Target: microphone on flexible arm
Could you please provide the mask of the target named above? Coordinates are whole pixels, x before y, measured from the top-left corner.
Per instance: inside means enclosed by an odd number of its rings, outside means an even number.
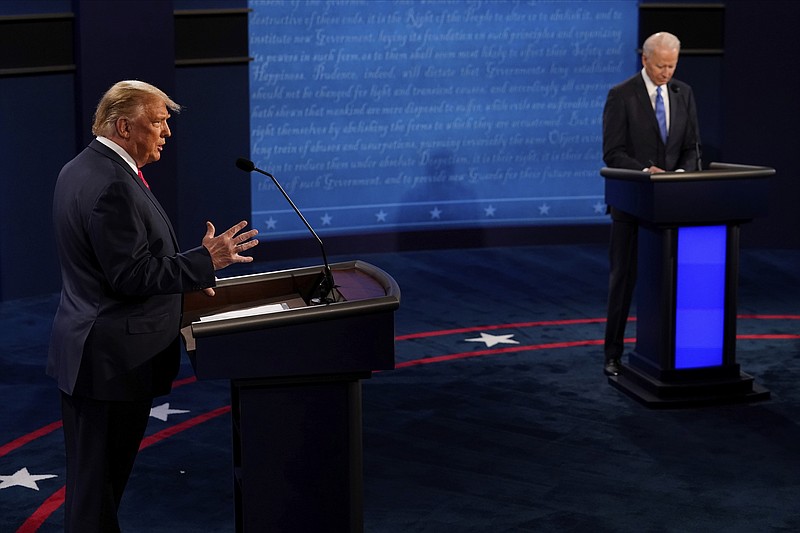
[[[324,264],[324,276],[318,288],[318,295],[312,298],[312,303],[333,303],[341,300],[336,295],[337,291],[332,272],[329,265],[323,242],[280,184],[273,175],[261,169],[257,168],[253,162],[247,159],[241,158],[236,159],[236,167],[246,172],[250,172],[255,171],[269,177],[317,241],[319,243]]]
[[[692,138],[694,142],[696,161],[696,170],[701,171],[702,167],[701,151],[699,139],[695,122],[691,114],[687,102],[686,107],[686,112],[691,128]],[[677,95],[680,94],[680,87],[674,84],[670,86],[671,91]]]

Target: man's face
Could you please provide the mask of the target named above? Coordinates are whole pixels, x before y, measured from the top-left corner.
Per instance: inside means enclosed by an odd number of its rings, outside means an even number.
[[[665,48],[656,48],[651,57],[642,56],[642,63],[649,78],[658,86],[664,85],[671,80],[677,66],[678,61],[679,51],[677,50]]]
[[[133,119],[128,121],[129,134],[127,150],[140,168],[149,163],[159,160],[166,140],[171,134],[167,121],[170,116],[163,101],[154,100],[143,106],[142,113]]]

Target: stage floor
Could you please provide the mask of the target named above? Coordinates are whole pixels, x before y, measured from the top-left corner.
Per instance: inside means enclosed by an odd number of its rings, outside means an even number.
[[[609,385],[602,373],[602,351],[607,275],[607,249],[596,244],[413,252],[330,258],[332,262],[358,258],[388,271],[401,287],[402,301],[396,316],[396,370],[377,373],[363,383],[365,532],[435,532],[590,531],[594,532],[791,531],[799,528],[800,406],[800,250],[745,250],[741,253],[737,358],[743,369],[771,393],[771,400],[749,405],[673,410],[649,410]],[[123,532],[229,532],[234,530],[230,443],[229,391],[227,382],[197,382],[185,357],[172,394],[155,401],[148,431],[120,511]],[[0,531],[61,532],[64,465],[58,391],[44,371],[50,325],[58,295],[0,303]],[[311,260],[254,265],[260,271],[316,264]],[[635,322],[630,322],[627,337],[635,338]]]

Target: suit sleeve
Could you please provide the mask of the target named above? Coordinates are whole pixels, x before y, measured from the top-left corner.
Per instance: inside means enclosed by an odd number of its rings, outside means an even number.
[[[631,145],[629,127],[630,119],[625,100],[619,89],[612,88],[608,94],[603,113],[603,160],[608,167],[641,170],[648,166],[647,162],[641,162],[635,159],[626,151],[626,147]]]
[[[132,182],[117,181],[110,184],[99,196],[89,216],[88,227],[89,235],[95,255],[110,290],[118,294],[130,296],[148,296],[162,294],[173,294],[202,289],[214,285],[214,272],[210,254],[201,246],[180,254],[173,243],[172,235],[166,222],[149,199],[136,189],[137,185]]]

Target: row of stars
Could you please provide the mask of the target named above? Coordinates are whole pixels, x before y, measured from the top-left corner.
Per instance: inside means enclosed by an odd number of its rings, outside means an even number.
[[[56,474],[31,474],[26,466],[9,475],[0,475],[0,490],[7,489],[13,487],[21,487],[34,490],[39,491],[38,482],[58,477]],[[514,334],[498,335],[494,335],[481,332],[480,337],[464,339],[467,342],[477,342],[484,343],[488,349],[499,344],[519,344],[519,342],[513,339]],[[166,422],[170,415],[190,413],[190,410],[172,409],[169,403],[165,403],[161,405],[152,408],[150,412],[150,417]]]
[[[444,212],[437,206],[428,212],[430,215],[430,220],[441,220]],[[382,209],[373,215],[376,217],[376,223],[383,223],[388,221],[389,214]],[[598,215],[606,213],[606,204],[598,201],[593,206],[594,214]],[[547,203],[543,203],[538,206],[539,216],[548,216],[550,213],[551,206]],[[490,204],[489,206],[483,208],[486,218],[493,218],[497,212],[497,208]],[[328,212],[319,218],[323,226],[331,226],[333,218]],[[277,229],[277,220],[270,216],[265,222],[267,230]]]
[[[9,475],[0,475],[0,490],[7,489],[13,487],[21,487],[39,491],[38,482],[58,477],[56,474],[31,474],[26,466]],[[170,415],[190,413],[189,410],[171,409],[169,402],[164,404],[151,408],[150,417],[166,422]]]

